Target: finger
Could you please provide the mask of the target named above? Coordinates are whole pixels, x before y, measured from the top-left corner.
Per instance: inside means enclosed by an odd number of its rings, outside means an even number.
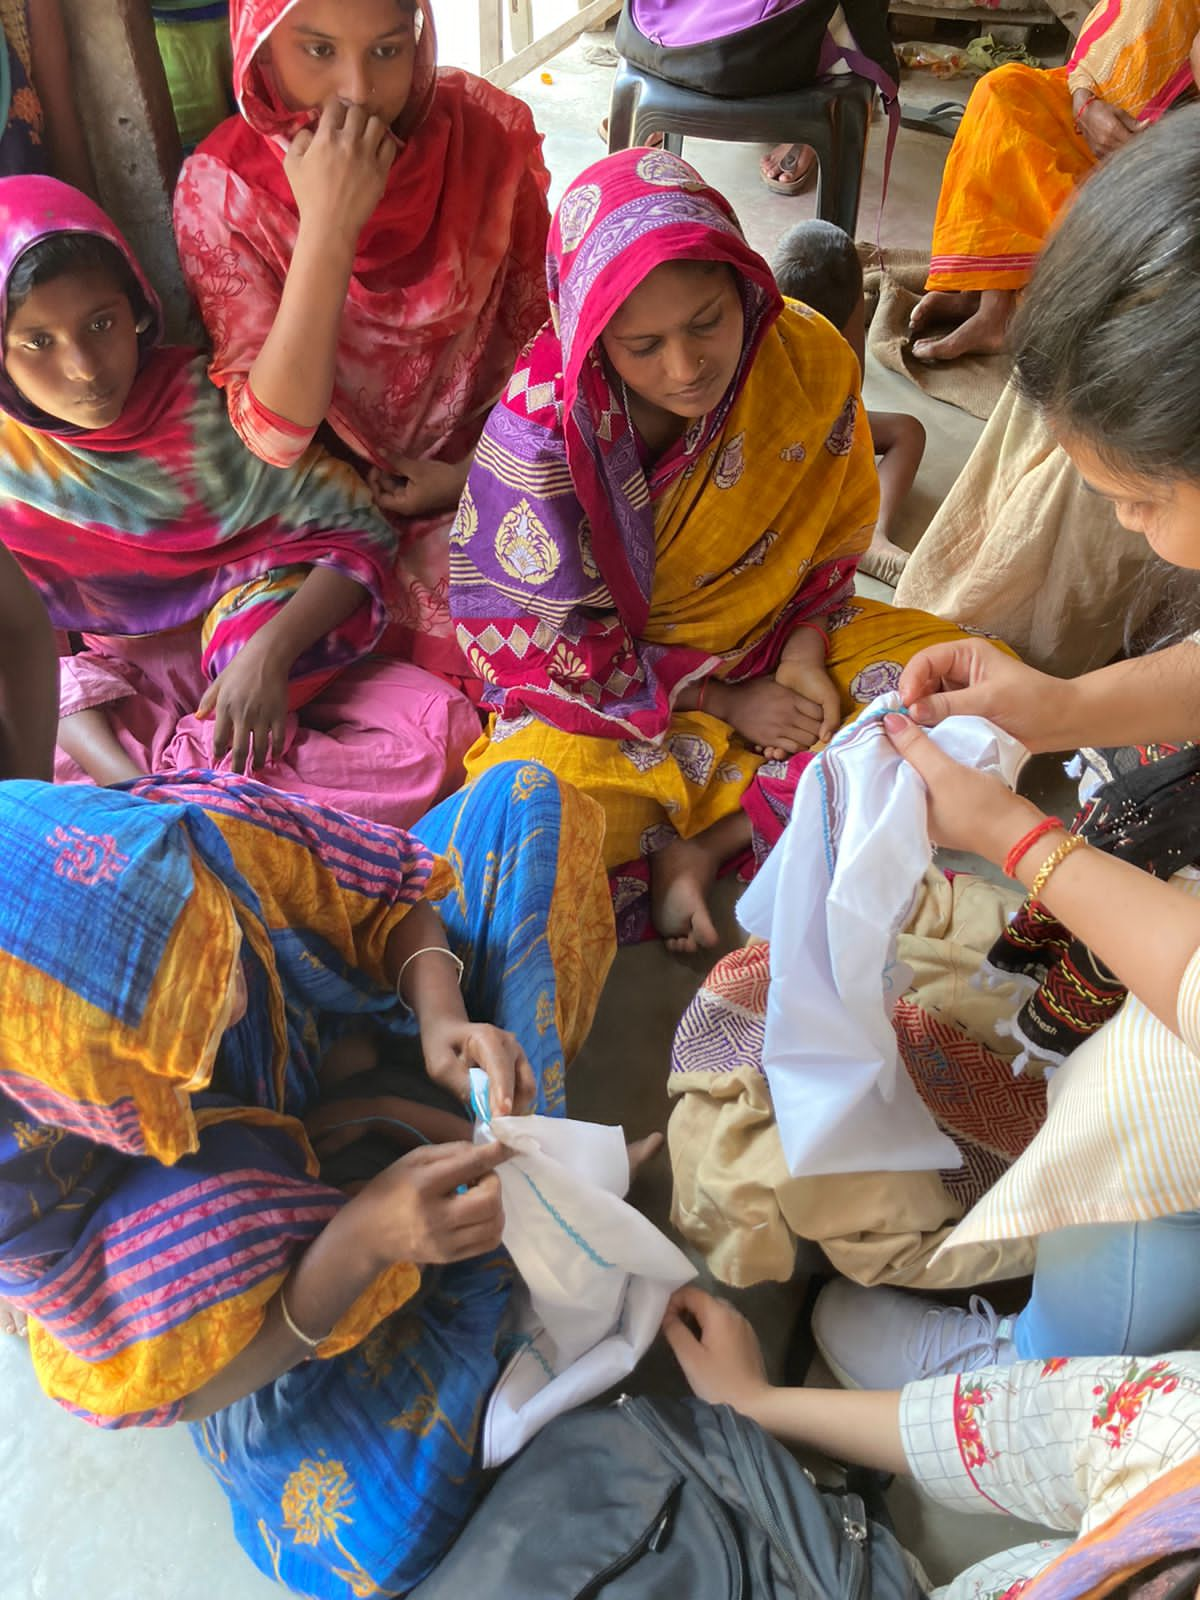
[[[798,741],[799,748],[805,749],[810,748],[812,744],[819,736],[821,727],[819,710],[815,716],[798,716],[791,720],[784,738],[793,738]]]
[[[836,733],[841,721],[841,702],[835,686],[831,685],[829,693],[823,698],[822,719],[819,735],[820,741],[827,742]]]
[[[676,1314],[687,1313],[700,1322],[705,1312],[714,1301],[714,1297],[693,1283],[679,1287],[672,1295],[667,1308]]]
[[[792,711],[819,725],[824,710],[821,703],[795,691],[791,691],[793,698]]]
[[[487,1225],[473,1229],[460,1231],[448,1236],[443,1242],[446,1261],[461,1261],[492,1253],[502,1245],[502,1221],[499,1226]]]
[[[286,742],[287,728],[287,713],[285,705],[276,715],[270,724],[271,750],[272,759],[277,763],[282,757]]]
[[[537,1102],[537,1081],[531,1065],[524,1051],[518,1047],[514,1101],[514,1109],[519,1113],[525,1113]]]
[[[503,1219],[502,1191],[498,1179],[494,1172],[487,1174],[462,1194],[453,1193],[445,1204],[445,1224],[448,1230],[473,1229]]]
[[[911,709],[915,701],[924,700],[942,690],[960,688],[971,681],[975,642],[953,641],[931,646],[917,653],[903,669],[898,685],[901,700]]]
[[[420,1164],[438,1169],[430,1176],[445,1193],[450,1193],[461,1184],[472,1185],[510,1158],[511,1150],[495,1141],[477,1145],[463,1141],[454,1143],[427,1147],[403,1159],[412,1161],[418,1156],[424,1158]]]
[[[939,775],[956,764],[930,740],[929,736],[909,718],[890,712],[883,719],[884,730],[893,747],[922,777],[930,786]]]
[[[342,130],[348,141],[361,141],[368,122],[368,114],[363,106],[355,103],[344,103],[344,114],[342,124]]]
[[[701,1354],[702,1348],[700,1341],[696,1335],[680,1318],[668,1316],[661,1327],[663,1335],[686,1374],[689,1365]]]
[[[324,104],[317,126],[316,134],[328,136],[342,128],[344,123],[347,109],[345,104],[339,97],[335,96]]]
[[[198,719],[206,720],[213,715],[213,711],[218,695],[218,688],[215,682],[209,685],[204,694],[195,713]]]
[[[497,1030],[468,1036],[466,1053],[473,1062],[484,1070],[488,1078],[491,1105],[495,1115],[511,1115],[515,1086],[516,1064],[519,1047],[512,1036]]]
[[[268,765],[270,757],[269,745],[271,723],[261,713],[252,724],[252,760],[253,770],[260,770]]]
[[[291,141],[289,148],[289,154],[301,160],[311,147],[315,136],[313,129],[305,128],[298,131]]]
[[[222,701],[217,700],[213,736],[213,751],[214,761],[219,763],[228,752],[233,734],[233,722],[227,707]]]
[[[243,717],[237,716],[234,725],[232,743],[231,764],[234,771],[244,774],[247,768],[250,750],[250,727]]]

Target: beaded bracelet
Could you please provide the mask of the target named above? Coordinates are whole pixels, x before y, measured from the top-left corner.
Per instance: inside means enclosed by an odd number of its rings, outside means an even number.
[[[1065,828],[1065,824],[1058,817],[1049,816],[1042,819],[1015,843],[1004,858],[1002,869],[1007,877],[1015,878],[1018,864],[1032,846],[1039,839],[1049,832]]]
[[[431,953],[437,953],[450,959],[457,967],[458,980],[460,984],[464,973],[464,962],[455,952],[445,946],[432,946],[421,948],[411,953],[400,966],[395,983],[395,990],[398,1001],[404,1006],[411,1016],[412,1008],[401,992],[402,981],[408,966],[420,956]]]
[[[1031,883],[1029,892],[1031,900],[1037,900],[1043,892],[1047,882],[1058,866],[1077,848],[1086,845],[1087,841],[1079,834],[1067,834],[1040,866]]]
[[[282,1318],[289,1331],[296,1340],[310,1349],[315,1350],[323,1343],[323,1339],[310,1337],[297,1326],[290,1314],[283,1291],[282,1286],[277,1297]]]

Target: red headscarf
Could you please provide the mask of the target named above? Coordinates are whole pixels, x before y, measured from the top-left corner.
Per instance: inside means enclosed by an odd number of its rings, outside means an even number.
[[[531,115],[523,104],[464,71],[435,69],[435,33],[428,0],[417,0],[418,46],[412,96],[394,129],[400,148],[382,200],[360,236],[339,343],[335,389],[327,420],[359,457],[388,469],[401,456],[462,457],[473,446],[521,348],[545,316],[544,257],[548,179]],[[289,138],[314,115],[286,111],[259,57],[260,48],[298,0],[232,0],[234,87],[243,114],[220,126],[184,165],[174,207],[181,260],[214,344],[212,377],[229,391],[231,416],[250,445],[263,453],[244,403],[245,379],[272,326],[296,239],[298,212],[282,163]]]

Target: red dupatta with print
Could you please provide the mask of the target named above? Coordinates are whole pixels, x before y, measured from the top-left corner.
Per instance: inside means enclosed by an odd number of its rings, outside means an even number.
[[[410,103],[394,129],[399,148],[383,198],[360,236],[338,347],[335,386],[327,421],[357,457],[388,470],[402,456],[461,458],[471,449],[520,349],[545,317],[543,264],[548,179],[529,108],[469,73],[436,69],[436,39],[428,0],[418,0],[417,60]],[[246,377],[273,324],[298,230],[298,210],[282,165],[289,139],[316,116],[284,110],[259,51],[297,0],[231,0],[234,86],[242,114],[223,123],[185,164],[176,194],[175,217],[181,261],[214,345],[211,378],[228,393],[231,416],[244,437],[256,427]]]

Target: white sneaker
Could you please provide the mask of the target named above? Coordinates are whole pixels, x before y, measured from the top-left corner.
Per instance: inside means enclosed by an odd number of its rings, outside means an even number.
[[[894,1390],[919,1379],[994,1365],[1007,1365],[1016,1360],[1013,1333],[1014,1317],[1001,1317],[985,1299],[973,1295],[967,1309],[937,1305],[905,1291],[885,1287],[866,1288],[838,1278],[822,1290],[813,1309],[812,1328],[815,1344],[835,1377],[845,1388]]]

